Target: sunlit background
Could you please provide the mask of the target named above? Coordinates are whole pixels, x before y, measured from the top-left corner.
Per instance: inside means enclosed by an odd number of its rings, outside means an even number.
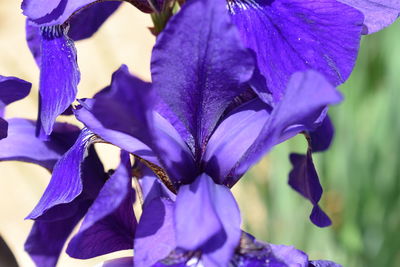
[[[313,156],[325,191],[321,204],[333,220],[333,226],[322,229],[313,226],[308,219],[311,208],[310,203],[295,193],[286,183],[290,167],[288,156],[291,152],[305,152],[305,141],[300,137],[278,146],[243,178],[234,190],[240,205],[244,222],[244,228],[262,240],[278,244],[293,245],[307,252],[312,259],[330,259],[349,267],[383,267],[400,266],[400,167],[398,155],[400,151],[400,45],[400,22],[378,33],[363,39],[357,64],[351,77],[341,89],[346,100],[329,111],[336,128],[336,135],[331,149],[325,153]],[[149,81],[150,54],[154,39],[147,28],[152,25],[149,16],[138,12],[134,7],[124,4],[92,38],[77,43],[78,57],[82,76],[78,97],[91,97],[95,92],[108,84],[112,73],[123,63],[127,64],[133,73]],[[46,171],[35,165],[12,162],[0,163],[0,234],[14,253],[20,266],[34,266],[22,247],[32,223],[23,219],[38,201],[50,177]],[[24,17],[21,13],[18,1],[0,0],[0,75],[17,76],[33,83],[33,89],[28,98],[9,106],[6,116],[36,119],[37,108],[38,69],[26,46],[24,30]],[[86,261],[70,259],[64,252],[57,266],[92,266],[106,259],[101,257]],[[109,155],[109,146],[99,147],[107,167],[113,167],[119,160]],[[62,119],[72,121],[71,117]],[[114,148],[112,155],[116,155]]]

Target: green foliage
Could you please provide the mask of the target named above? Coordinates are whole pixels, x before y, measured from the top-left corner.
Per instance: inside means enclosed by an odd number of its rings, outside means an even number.
[[[291,244],[307,252],[314,259],[330,259],[350,267],[400,266],[400,156],[400,49],[400,34],[400,21],[390,27],[376,34],[363,37],[359,57],[352,76],[341,88],[345,98],[344,103],[330,109],[330,114],[336,128],[336,136],[330,150],[314,157],[324,190],[323,198],[321,204],[333,220],[333,226],[323,229],[313,226],[308,218],[312,205],[287,186],[287,179],[290,168],[288,156],[291,152],[305,152],[305,140],[300,136],[277,147],[266,160],[255,167],[241,183],[240,204],[244,209],[244,220],[245,228],[263,240],[278,244]],[[246,205],[246,195],[255,184],[257,191],[257,199],[267,212],[261,222],[263,227],[255,227],[253,222],[258,222],[259,210]]]

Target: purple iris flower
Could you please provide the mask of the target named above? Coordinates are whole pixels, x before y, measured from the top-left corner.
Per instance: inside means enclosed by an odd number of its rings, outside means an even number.
[[[88,258],[123,249],[135,248],[135,266],[152,266],[178,249],[189,253],[200,252],[200,261],[207,266],[225,266],[232,260],[242,236],[240,212],[230,189],[245,173],[254,164],[275,145],[288,139],[300,132],[316,130],[325,115],[327,105],[339,102],[342,96],[316,71],[297,72],[292,76],[281,99],[274,103],[265,103],[250,90],[254,76],[259,75],[252,53],[241,44],[240,35],[231,21],[224,1],[208,0],[194,0],[186,3],[159,36],[153,51],[152,62],[153,85],[132,77],[125,65],[114,73],[111,84],[92,99],[83,100],[74,115],[86,126],[69,150],[60,158],[54,167],[51,180],[40,201],[28,217],[39,222],[51,222],[51,227],[64,227],[63,236],[49,236],[61,244],[78,220],[86,213],[81,229],[68,245],[67,252],[75,258]],[[136,195],[143,197],[143,212],[138,224],[131,208],[134,197],[131,187],[131,171],[129,159],[125,152],[121,154],[121,165],[105,183],[103,178],[94,182],[93,175],[85,176],[84,166],[88,159],[86,155],[92,144],[99,141],[113,144],[134,155],[140,170],[135,176],[139,178],[142,192]],[[60,250],[47,253],[40,234],[49,231],[42,229],[29,235],[29,252],[43,263],[51,255],[50,262],[54,263]],[[320,226],[326,225],[326,215],[311,218]],[[313,197],[314,210],[324,214]],[[103,168],[93,168],[97,164],[91,163],[88,170],[98,170]],[[101,170],[99,177],[105,176]],[[154,243],[160,244],[154,249]]]
[[[3,119],[5,108],[7,105],[12,103],[25,97],[29,94],[31,87],[31,83],[25,81],[15,77],[6,77],[0,75],[0,140],[7,137],[8,124],[7,121]]]

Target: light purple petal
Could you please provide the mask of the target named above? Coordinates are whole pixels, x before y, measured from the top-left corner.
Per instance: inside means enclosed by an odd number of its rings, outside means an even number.
[[[43,0],[24,0],[22,4],[23,13],[31,20],[37,24],[41,26],[47,26],[58,25],[62,24],[68,20],[74,13],[97,2],[97,0],[55,0],[51,1]],[[134,0],[129,1],[144,12],[150,12],[152,11],[148,4],[147,0]]]
[[[343,83],[349,76],[354,66],[358,51],[364,15],[355,9],[334,0],[256,0],[252,1],[238,0],[228,1],[233,21],[236,25],[246,46],[254,50],[257,56],[258,65],[266,80],[268,88],[272,91],[275,101],[282,97],[290,77],[294,72],[312,69],[319,71],[327,77],[330,82],[336,85]]]
[[[338,0],[338,1],[349,5],[359,10],[363,13],[365,17],[363,34],[370,34],[378,31],[388,26],[392,23],[398,18],[400,11],[400,0]]]
[[[75,99],[77,91],[77,86],[80,79],[80,73],[78,68],[75,47],[71,39],[67,35],[67,30],[62,26],[55,26],[53,27],[46,27],[41,29],[42,41],[41,45],[40,82],[39,88],[40,102],[39,121],[41,129],[41,134],[49,135],[52,131],[53,125],[57,117],[67,109]]]
[[[79,134],[80,130],[75,126],[64,123],[56,123],[53,132],[47,141],[43,140],[37,137],[35,133],[36,129],[36,124],[34,121],[16,118],[8,120],[9,126],[8,136],[6,139],[0,140],[0,160],[3,161],[13,160],[27,162],[37,164],[51,171],[56,163],[68,149],[72,146]]]
[[[226,266],[233,255],[236,247],[239,243],[241,233],[240,226],[241,221],[239,209],[233,196],[229,189],[222,185],[217,185],[207,174],[202,174],[190,185],[181,186],[176,199],[175,222],[175,226],[177,246],[186,250],[200,250],[203,252],[202,261],[204,261],[206,266]]]
[[[123,257],[125,258],[120,258],[109,260],[105,262],[100,266],[103,267],[133,267],[133,257]]]
[[[90,139],[93,134],[85,128],[79,136],[74,144],[62,157],[57,163],[54,168],[50,182],[39,202],[34,209],[28,216],[29,219],[35,219],[43,215],[48,210],[58,205],[70,203],[82,193],[83,185],[81,177],[82,169],[82,163],[84,160],[90,143]],[[96,178],[100,181],[102,177],[95,177],[94,182]],[[94,186],[93,184],[88,186]]]
[[[270,117],[271,108],[267,105],[257,98],[242,105],[236,109],[223,120],[209,140],[203,159],[206,172],[213,177],[218,177],[219,183],[224,183],[227,176],[235,164],[240,160],[242,156],[256,140],[264,126]]]
[[[86,259],[121,250],[133,248],[133,238],[137,222],[133,210],[133,206],[134,196],[131,184],[131,167],[129,158],[129,154],[125,152],[121,156],[121,164],[114,173],[104,185],[85,217],[79,232],[73,237],[68,246],[67,253],[72,257],[82,259]]]
[[[143,207],[143,211],[138,225],[134,242],[134,249],[135,253],[134,262],[136,267],[144,267],[151,266],[160,260],[168,256],[168,255],[176,246],[175,240],[174,219],[174,202],[169,199],[158,196],[150,199],[146,199]],[[152,190],[159,190],[156,188],[152,188]],[[157,182],[153,185],[157,187]]]
[[[272,148],[276,144],[292,137],[302,131],[315,129],[315,122],[320,116],[322,111],[329,105],[336,104],[340,102],[342,98],[340,93],[331,85],[319,73],[312,71],[294,73],[289,83],[285,95],[279,103],[273,110],[268,121],[264,126],[260,134],[256,140],[246,153],[241,159],[234,171],[237,175],[241,175],[264,154]]]
[[[242,83],[246,82],[251,78],[254,68],[253,58],[241,44],[237,31],[231,22],[226,10],[226,2],[222,0],[194,0],[187,2],[177,14],[168,22],[167,26],[158,37],[152,56],[152,77],[155,89],[162,99],[180,119],[194,138],[196,150],[196,156],[198,160],[209,136],[223,112],[233,99],[243,91]]]

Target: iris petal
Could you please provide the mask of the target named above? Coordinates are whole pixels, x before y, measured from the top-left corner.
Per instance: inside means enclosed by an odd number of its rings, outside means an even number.
[[[238,28],[244,43],[256,53],[259,68],[266,79],[268,88],[272,91],[275,101],[279,100],[283,95],[289,78],[294,72],[312,69],[319,71],[327,77],[329,81],[335,85],[341,84],[348,78],[354,66],[358,51],[363,20],[363,15],[355,9],[333,0],[228,0],[233,21]]]

